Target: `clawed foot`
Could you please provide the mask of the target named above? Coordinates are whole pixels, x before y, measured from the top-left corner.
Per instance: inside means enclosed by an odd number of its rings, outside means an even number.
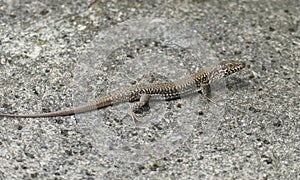
[[[128,114],[133,120],[133,121],[137,122],[141,122],[141,121],[135,112],[131,111],[133,110],[131,109],[128,110]]]
[[[204,98],[208,100],[210,102],[216,102],[224,100],[222,99],[224,98],[215,97],[215,98],[204,96]]]

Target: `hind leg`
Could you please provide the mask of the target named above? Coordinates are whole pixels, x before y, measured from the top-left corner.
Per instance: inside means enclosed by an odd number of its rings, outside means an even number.
[[[148,94],[142,94],[140,98],[139,102],[135,103],[128,111],[128,113],[132,118],[134,120],[138,121],[138,116],[137,118],[136,112],[143,107],[148,104],[151,96]]]

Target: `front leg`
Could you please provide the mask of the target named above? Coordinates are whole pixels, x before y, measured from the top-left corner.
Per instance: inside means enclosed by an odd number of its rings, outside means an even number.
[[[211,101],[211,88],[209,83],[204,83],[206,84],[201,84],[200,91],[205,98],[209,101]]]
[[[212,98],[211,95],[211,88],[209,83],[204,83],[206,84],[202,84],[199,91],[198,92],[202,94],[204,97],[205,98],[210,102],[214,102],[219,100],[221,99],[216,98]]]
[[[136,112],[144,106],[148,104],[151,96],[148,94],[142,94],[140,97],[139,102],[135,103],[128,111],[128,113],[132,118],[132,119],[137,121],[138,119],[137,114],[136,116]]]

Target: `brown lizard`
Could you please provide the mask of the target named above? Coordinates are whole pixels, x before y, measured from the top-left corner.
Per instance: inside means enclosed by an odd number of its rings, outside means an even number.
[[[193,74],[187,75],[177,80],[169,82],[144,85],[139,85],[128,88],[124,90],[115,91],[104,96],[94,102],[79,107],[58,111],[46,113],[36,114],[8,114],[0,113],[0,117],[30,118],[52,117],[63,116],[67,116],[99,109],[123,102],[128,102],[139,101],[133,105],[128,112],[131,117],[136,120],[137,118],[135,113],[149,102],[150,98],[153,98],[161,100],[172,100],[177,99],[184,95],[198,92],[202,93],[209,101],[210,95],[210,83],[221,78],[226,77],[242,69],[245,67],[245,63],[238,61],[223,61],[218,64],[214,66]]]

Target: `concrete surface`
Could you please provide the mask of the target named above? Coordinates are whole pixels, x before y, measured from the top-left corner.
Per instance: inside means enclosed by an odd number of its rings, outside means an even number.
[[[159,66],[145,66],[145,75],[138,72],[133,82],[129,80],[135,71],[118,68],[125,62],[136,64],[134,60],[146,60],[150,51],[156,54],[164,52],[167,46],[159,43],[165,42],[157,36],[155,40],[147,44],[147,37],[151,35],[150,31],[140,39],[121,36],[108,31],[120,28],[120,24],[137,19],[150,18],[162,18],[190,24],[203,42],[208,44],[216,59],[221,60],[232,59],[246,61],[248,68],[226,80],[226,97],[222,100],[226,103],[219,112],[210,112],[212,105],[200,99],[198,105],[187,106],[190,99],[174,102],[159,102],[154,105],[159,112],[161,104],[167,113],[162,117],[150,111],[146,116],[156,120],[143,128],[131,125],[127,118],[122,119],[123,105],[110,108],[74,117],[30,119],[0,118],[0,179],[7,179],[297,179],[300,175],[300,89],[300,66],[300,2],[296,0],[260,1],[213,1],[128,1],[124,2],[92,0],[62,1],[0,0],[0,111],[10,113],[46,112],[74,106],[81,103],[80,96],[87,100],[97,97],[118,86],[132,84],[160,78],[169,77],[168,70],[161,77],[159,72],[151,75]],[[184,124],[187,129],[181,129],[182,141],[174,141],[161,149],[163,153],[159,154],[159,148],[147,155],[147,159],[135,158],[147,151],[132,151],[132,143],[156,145],[155,141],[166,133],[176,133],[181,124],[176,126],[177,119],[182,120],[187,117],[194,121],[192,125]],[[187,69],[195,70],[197,65],[209,63],[209,59],[194,59],[187,54],[192,51],[173,48],[165,54],[176,68],[175,73],[181,69],[181,65]],[[109,37],[131,41],[119,44],[111,42],[104,60],[99,57],[100,68],[88,72],[91,78],[84,79],[80,76],[82,60],[94,59],[103,54],[97,48],[106,49],[99,44],[93,44]],[[187,111],[180,111],[181,103],[196,112],[195,116],[186,116]],[[125,82],[121,82],[123,75],[131,76]],[[129,149],[118,145],[126,141]],[[211,132],[214,138],[205,139],[207,134]],[[90,95],[77,96],[79,92],[85,92]],[[214,129],[214,124],[207,125],[212,121],[217,123]],[[113,88],[113,81],[119,81]],[[165,33],[158,29],[153,32]],[[127,102],[123,108],[130,106]],[[184,70],[177,75],[183,75]]]

